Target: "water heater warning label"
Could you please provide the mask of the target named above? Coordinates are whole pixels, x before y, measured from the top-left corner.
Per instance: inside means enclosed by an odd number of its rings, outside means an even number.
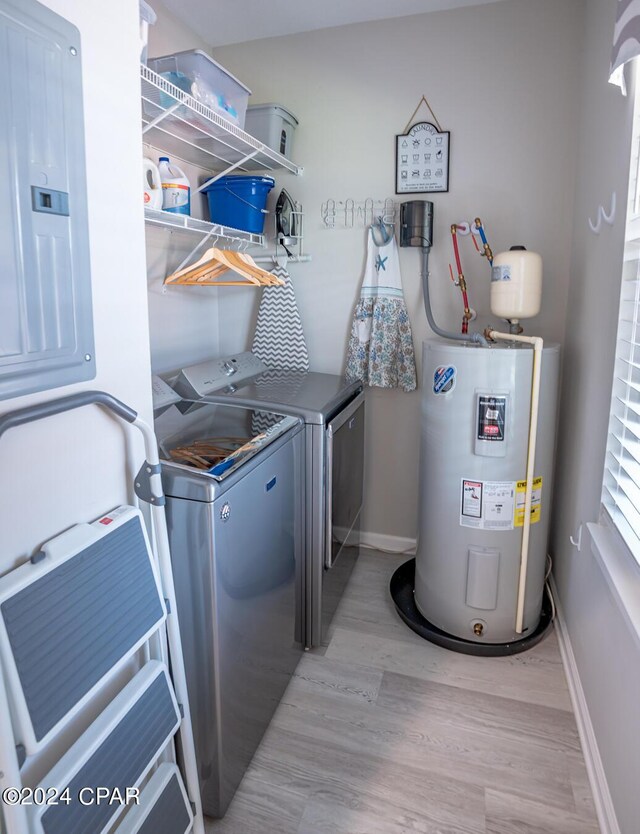
[[[461,514],[466,517],[480,519],[482,516],[482,499],[483,483],[478,481],[462,480],[462,507]]]
[[[491,280],[493,282],[511,281],[511,265],[505,265],[499,266],[497,265],[492,267]]]
[[[503,442],[505,438],[506,403],[507,396],[485,395],[478,395],[477,418],[477,439],[489,442]]]
[[[462,479],[461,494],[460,522],[461,526],[487,530],[512,530],[514,526],[514,514],[516,495],[516,482],[506,481],[481,481]]]
[[[523,526],[526,488],[526,481],[481,481],[462,478],[461,488],[460,525],[476,529],[491,530],[510,530]],[[537,523],[541,516],[542,477],[536,477],[533,482],[531,513],[531,524]]]
[[[542,477],[538,477],[533,479],[532,490],[532,497],[530,523],[532,524],[536,523],[540,520],[541,510]],[[524,524],[524,517],[526,490],[526,480],[516,482],[516,504],[514,522],[516,527],[522,527]]]

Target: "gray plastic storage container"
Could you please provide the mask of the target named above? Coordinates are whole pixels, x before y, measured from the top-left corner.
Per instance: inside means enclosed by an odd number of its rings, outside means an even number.
[[[274,150],[288,158],[292,156],[293,135],[299,122],[294,115],[281,105],[269,103],[260,105],[253,105],[248,107],[246,112],[245,131],[250,134]]]

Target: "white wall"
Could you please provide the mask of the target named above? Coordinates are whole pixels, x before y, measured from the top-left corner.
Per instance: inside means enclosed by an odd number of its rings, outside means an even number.
[[[450,193],[435,195],[435,243],[431,260],[434,306],[439,323],[457,329],[461,318],[461,299],[448,278],[448,262],[453,262],[449,224],[481,215],[496,253],[518,242],[543,254],[545,269],[543,313],[527,327],[552,340],[563,341],[569,270],[569,231],[573,202],[577,70],[582,0],[506,0],[501,3],[338,28],[214,49],[215,58],[253,89],[252,102],[280,101],[300,119],[293,156],[305,169],[301,178],[278,174],[276,190],[283,186],[305,205],[306,250],[313,255],[313,263],[290,266],[308,340],[312,370],[341,373],[348,331],[361,279],[365,242],[364,229],[325,229],[319,212],[322,201],[394,197],[394,134],[401,132],[424,92],[443,127],[452,131]],[[365,530],[413,539],[416,532],[420,391],[410,394],[374,389],[369,394]],[[220,296],[220,340],[226,350],[246,349],[256,301],[245,292],[245,311],[240,310],[238,297]],[[419,282],[419,252],[403,250],[401,258],[405,294],[412,322],[418,363],[422,340],[428,335]],[[461,243],[472,303],[485,325],[489,309],[489,271],[464,238]]]
[[[173,15],[160,0],[154,0],[152,6],[157,16],[157,20],[155,24],[149,27],[148,40],[148,57],[157,57],[181,51],[192,49],[201,49],[207,52],[211,51],[207,43],[194,31]]]
[[[220,353],[218,310],[219,289],[209,287],[172,287],[164,290],[163,279],[176,268],[200,240],[185,233],[147,226],[146,247],[148,270],[149,310],[152,368],[157,373],[169,371]],[[148,57],[156,57],[188,49],[210,50],[201,38],[173,16],[158,0],[152,4],[158,18],[156,24],[149,28]],[[170,158],[184,170],[192,187],[191,216],[207,218],[203,196],[195,193],[196,186],[202,181],[203,173],[200,169],[175,157]],[[144,154],[157,163],[159,156],[165,155],[163,149],[144,145]]]
[[[140,133],[138,11],[137,0],[117,0],[97,11],[94,4],[63,0],[45,0],[47,6],[76,25],[80,31],[85,125],[90,247],[97,375],[93,381],[0,402],[1,413],[82,390],[98,388],[110,392],[141,412],[145,418],[151,419],[148,333],[142,205],[140,198]],[[108,414],[93,406],[8,432],[1,440],[0,494],[1,574],[30,554],[45,540],[76,522],[92,520],[127,498],[132,467],[141,463],[136,436],[131,467],[127,467],[125,433]]]
[[[598,520],[608,419],[622,261],[633,97],[623,98],[618,89],[606,83],[617,1],[587,0],[583,53],[580,68],[580,131],[571,270],[555,492],[555,510],[551,543],[556,581],[591,720],[622,834],[637,831],[640,818],[640,797],[637,786],[640,763],[640,720],[637,697],[640,686],[640,648],[637,637],[590,546],[589,537],[584,530],[580,552],[568,542],[584,522]],[[617,193],[618,214],[613,228],[605,224],[598,236],[588,230],[587,217],[595,218],[598,204],[608,210],[613,190]]]

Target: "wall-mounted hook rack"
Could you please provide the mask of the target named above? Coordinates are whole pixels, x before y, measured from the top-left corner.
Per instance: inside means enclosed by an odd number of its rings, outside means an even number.
[[[327,228],[334,228],[338,226],[345,228],[364,228],[380,218],[384,224],[394,225],[398,217],[400,203],[391,198],[379,199],[368,198],[362,201],[357,201],[350,198],[346,200],[339,200],[329,199],[322,203],[321,210],[322,221]]]

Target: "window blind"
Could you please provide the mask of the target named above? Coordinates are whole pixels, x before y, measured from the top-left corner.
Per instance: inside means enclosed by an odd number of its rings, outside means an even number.
[[[602,502],[636,560],[640,563],[640,164],[640,114],[639,97],[636,93],[628,208],[613,385],[603,485]]]

